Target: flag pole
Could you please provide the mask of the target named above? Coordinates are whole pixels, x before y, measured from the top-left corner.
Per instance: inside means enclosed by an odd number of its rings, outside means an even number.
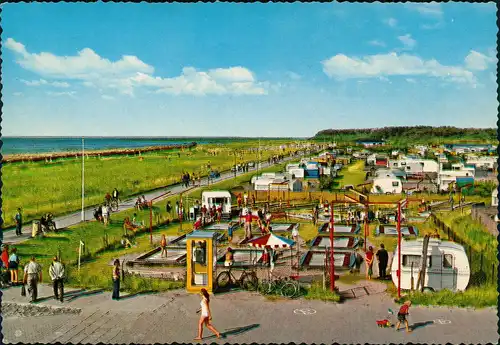
[[[82,137],[82,197],[81,216],[81,220],[84,221],[85,221],[84,207],[84,198],[85,194],[84,187],[84,137]]]

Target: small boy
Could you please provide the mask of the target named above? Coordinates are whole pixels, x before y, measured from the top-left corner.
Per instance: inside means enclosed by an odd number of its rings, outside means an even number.
[[[397,316],[398,320],[398,322],[395,329],[398,331],[402,322],[404,322],[406,327],[406,332],[409,333],[413,331],[409,329],[409,324],[406,318],[409,313],[409,307],[410,307],[412,303],[408,299],[401,307],[399,311]]]

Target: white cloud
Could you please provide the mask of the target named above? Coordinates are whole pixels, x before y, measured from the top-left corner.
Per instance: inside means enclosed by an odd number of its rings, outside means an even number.
[[[448,66],[442,65],[434,59],[428,60],[424,60],[417,56],[405,54],[390,53],[388,54],[372,55],[359,58],[357,57],[351,57],[341,54],[336,55],[326,60],[322,61],[323,71],[331,78],[341,79],[358,78],[367,78],[397,76],[424,76],[440,78],[455,82],[476,84],[476,79],[473,73],[460,66]]]
[[[25,84],[29,86],[37,86],[46,85],[61,88],[66,88],[70,87],[70,84],[66,82],[59,82],[57,81],[53,82],[49,82],[43,79],[36,80],[30,81],[25,80],[21,79],[20,81]]]
[[[410,50],[411,50],[416,46],[417,42],[417,41],[412,38],[410,34],[405,34],[407,35],[399,36],[398,35],[398,39],[405,45],[405,49]]]
[[[105,100],[114,100],[115,98],[111,96],[107,95],[101,95],[101,98]]]
[[[27,52],[24,45],[20,43],[17,42],[11,38],[8,38],[5,43],[5,47],[13,51],[22,55],[27,55]]]
[[[443,11],[440,3],[434,2],[430,3],[425,3],[417,4],[415,3],[405,4],[406,7],[412,10],[414,10],[425,16],[431,17],[440,18],[443,16]]]
[[[73,96],[77,93],[75,91],[57,92],[47,91],[46,94],[50,96],[64,96],[75,97]]]
[[[405,80],[410,83],[416,83],[416,80],[412,78],[406,78]]]
[[[398,21],[394,18],[389,18],[385,20],[384,23],[388,25],[393,28],[397,26]]]
[[[56,56],[49,52],[29,53],[23,45],[10,38],[6,42],[6,47],[18,54],[16,62],[24,68],[46,78],[55,79],[77,80],[87,87],[94,87],[105,90],[114,90],[122,94],[134,96],[134,90],[143,87],[156,88],[156,93],[188,94],[194,95],[223,94],[232,94],[241,95],[245,94],[262,95],[267,94],[265,87],[266,83],[256,81],[253,71],[241,66],[225,68],[217,68],[206,71],[200,71],[192,67],[185,67],[179,76],[167,78],[154,76],[154,67],[142,61],[137,56],[125,55],[115,62],[101,57],[90,48],[84,48],[75,56]],[[52,82],[53,86],[65,87],[58,82]]]
[[[378,40],[372,40],[367,43],[373,46],[375,46],[386,47],[386,46],[385,42]]]
[[[23,96],[23,93],[21,92],[14,92],[13,95],[16,96]]]
[[[298,80],[302,79],[302,76],[297,73],[293,72],[294,71],[290,71],[286,73],[288,74],[287,75],[290,79],[294,80]]]
[[[465,60],[466,67],[471,70],[476,70],[480,71],[485,70],[489,67],[489,64],[491,64],[495,63],[496,59],[495,57],[487,56],[476,51],[473,50],[472,49],[466,57]]]

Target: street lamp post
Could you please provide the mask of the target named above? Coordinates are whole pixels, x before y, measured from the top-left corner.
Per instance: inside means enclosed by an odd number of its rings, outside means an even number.
[[[334,203],[333,200],[330,204],[330,226],[331,224],[330,233],[330,288],[332,292],[335,290],[335,278],[334,257]]]
[[[84,186],[84,137],[82,137],[82,195],[81,214],[81,220],[84,221],[85,221],[84,207],[84,197],[85,193]]]
[[[401,202],[398,202],[398,213],[397,222],[398,242],[398,298],[402,297],[401,296],[401,237],[402,239],[401,230]]]

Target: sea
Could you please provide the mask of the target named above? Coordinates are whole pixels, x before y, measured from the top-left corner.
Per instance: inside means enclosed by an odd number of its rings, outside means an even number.
[[[177,145],[188,144],[194,142],[198,144],[221,144],[229,142],[250,140],[255,138],[206,137],[172,137],[168,138],[148,137],[84,137],[84,146],[86,150],[122,149],[127,148],[137,148],[154,146]],[[2,143],[1,151],[2,155],[15,154],[30,154],[56,152],[69,152],[82,150],[82,137],[1,137]]]

